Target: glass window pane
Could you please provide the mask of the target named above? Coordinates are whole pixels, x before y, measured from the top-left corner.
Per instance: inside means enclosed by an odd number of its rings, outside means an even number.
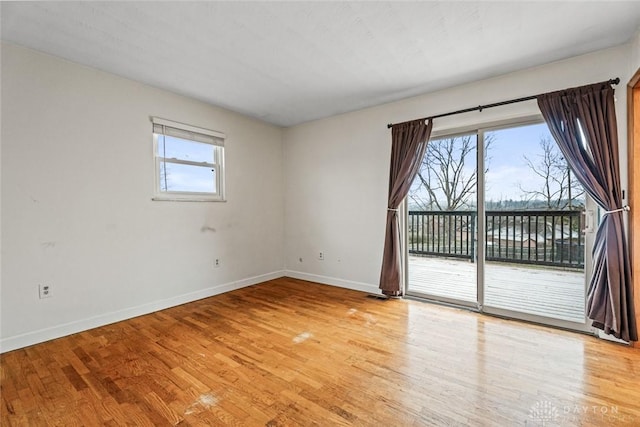
[[[486,133],[486,181],[485,190],[486,209],[491,210],[508,210],[541,209],[546,210],[583,208],[585,203],[584,190],[569,168],[568,164],[545,123],[540,123],[497,130]]]
[[[210,193],[216,193],[216,176],[211,167],[206,167],[178,164],[165,162],[161,162],[159,171],[160,189],[164,192],[187,192]]]
[[[209,144],[201,143],[164,135],[157,135],[158,145],[157,143],[158,156],[166,158],[172,158],[197,162],[215,163],[215,146]]]
[[[409,192],[409,210],[430,210],[447,211],[476,209],[476,152],[477,136],[473,134],[439,138],[430,140],[417,175]]]
[[[524,314],[579,323],[584,323],[584,257],[583,212],[585,201],[584,192],[569,167],[546,124],[542,123],[496,130],[485,133],[486,172],[485,179],[485,204],[486,208],[484,298],[485,306]]]
[[[477,209],[477,134],[469,134],[435,139],[430,141],[409,193],[407,225],[409,253],[408,270],[408,291],[435,299],[473,303],[477,302]]]

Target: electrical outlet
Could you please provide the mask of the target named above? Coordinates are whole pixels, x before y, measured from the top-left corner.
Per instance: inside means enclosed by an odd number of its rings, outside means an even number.
[[[220,267],[220,259],[218,258],[216,258],[214,262],[214,267],[216,268]]]
[[[318,259],[320,260],[324,260],[324,254],[321,250],[321,252],[319,252],[319,256]]]
[[[39,287],[39,297],[40,299],[47,298],[51,297],[51,287],[50,285],[46,285],[40,284]]]

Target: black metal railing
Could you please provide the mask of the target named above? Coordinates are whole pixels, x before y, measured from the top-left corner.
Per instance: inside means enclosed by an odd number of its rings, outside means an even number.
[[[544,210],[529,210],[527,211],[486,211],[485,259],[490,261],[557,266],[583,269],[584,265],[584,211]],[[477,213],[473,211],[409,211],[408,222],[409,254],[464,258],[475,261],[477,240],[476,231]]]

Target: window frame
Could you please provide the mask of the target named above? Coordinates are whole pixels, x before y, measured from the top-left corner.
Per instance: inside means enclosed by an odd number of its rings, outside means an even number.
[[[220,132],[181,123],[156,117],[150,117],[152,124],[154,175],[154,201],[188,201],[211,202],[225,202],[225,178],[224,155],[224,146],[226,135]],[[214,174],[215,192],[170,191],[161,189],[160,177],[163,163],[181,165],[210,168]],[[193,143],[211,145],[213,152],[213,163],[193,161],[177,158],[162,157],[159,152],[160,138],[164,136],[172,136]],[[171,131],[184,133],[184,136],[170,135]],[[161,133],[156,131],[162,129]]]

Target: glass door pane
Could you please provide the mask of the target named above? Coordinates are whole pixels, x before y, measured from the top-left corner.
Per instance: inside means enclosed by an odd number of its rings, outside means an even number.
[[[483,301],[485,311],[504,312],[508,315],[547,323],[564,322],[585,323],[585,284],[584,269],[585,261],[584,220],[585,198],[583,189],[572,175],[545,123],[488,131],[484,133],[485,163],[485,252]]]
[[[407,226],[408,268],[407,293],[443,301],[475,306],[477,302],[477,264],[476,259],[477,237],[477,135],[473,133],[431,140],[417,176],[409,193]]]

